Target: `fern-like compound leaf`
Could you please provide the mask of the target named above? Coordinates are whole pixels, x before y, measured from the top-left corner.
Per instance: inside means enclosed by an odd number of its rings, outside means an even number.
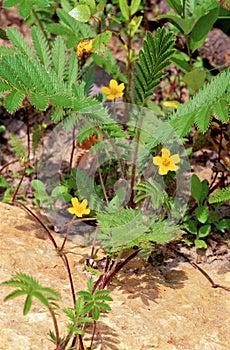
[[[54,68],[59,82],[62,81],[65,75],[65,61],[66,57],[65,53],[66,49],[64,41],[60,36],[58,36],[55,41],[52,51],[52,59]]]
[[[210,204],[218,203],[223,202],[230,201],[230,187],[226,188],[225,188],[218,190],[210,196],[209,201]]]
[[[201,89],[198,92],[189,102],[183,104],[176,113],[173,114],[171,118],[171,124],[176,131],[180,138],[188,133],[192,125],[195,123],[201,132],[205,132],[208,128],[211,121],[212,113],[218,118],[220,114],[220,120],[226,122],[228,119],[228,113],[217,113],[218,111],[216,103],[220,103],[226,105],[230,100],[229,88],[230,76],[230,70],[226,70],[215,77],[207,84]]]
[[[18,109],[24,97],[24,92],[15,90],[11,92],[6,96],[4,103],[4,105],[8,112],[13,112]]]
[[[46,68],[50,67],[50,60],[51,62],[50,52],[49,48],[48,43],[44,35],[41,30],[34,26],[31,31],[32,38],[34,47],[36,51],[38,57],[42,65],[43,64]]]
[[[174,43],[173,34],[168,32],[165,28],[161,28],[156,31],[155,37],[153,37],[151,33],[147,32],[145,40],[143,44],[143,50],[140,51],[139,56],[140,62],[136,63],[136,73],[134,76],[135,85],[134,90],[137,102],[138,102],[144,105],[149,96],[151,96],[155,87],[160,83],[160,79],[161,79],[165,76],[164,69],[170,64],[170,57],[173,55],[174,51],[173,47]]]
[[[7,28],[7,36],[13,45],[23,54],[29,57],[33,56],[32,55],[32,52],[30,47],[28,43],[20,32],[15,29],[11,27]]]

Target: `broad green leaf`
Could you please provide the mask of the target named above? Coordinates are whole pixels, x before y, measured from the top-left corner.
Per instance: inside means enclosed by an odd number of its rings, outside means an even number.
[[[183,228],[187,230],[189,233],[194,234],[196,235],[197,233],[197,225],[195,220],[189,220],[183,223]]]
[[[195,209],[195,213],[196,217],[199,222],[204,224],[207,220],[209,215],[209,211],[208,206],[201,206]]]
[[[90,7],[88,5],[84,4],[79,4],[73,9],[69,12],[69,15],[79,21],[85,23],[83,22],[88,22],[91,16],[91,14]]]
[[[130,14],[132,15],[137,12],[137,11],[139,8],[141,1],[142,0],[133,0],[131,1],[130,10]]]
[[[182,7],[181,0],[166,0],[166,1],[171,8],[180,16],[182,12]]]
[[[202,237],[200,238],[208,236],[211,231],[211,225],[203,225],[199,230],[198,235],[199,238]]]
[[[188,63],[189,57],[184,53],[178,51],[173,55],[171,59],[173,63],[185,73],[190,72],[191,70],[190,64]]]
[[[127,0],[119,0],[119,6],[122,14],[124,18],[128,21],[129,19],[129,8]]]
[[[200,249],[206,249],[207,247],[207,245],[205,241],[203,240],[197,239],[196,238],[194,242],[196,247]]]
[[[24,97],[24,93],[22,91],[18,91],[14,90],[15,91],[10,92],[6,97],[4,101],[4,105],[8,112],[13,112],[18,109]]]
[[[190,33],[191,29],[191,28],[187,21],[184,19],[178,16],[169,14],[165,14],[167,15],[161,15],[156,17],[156,20],[161,19],[168,19],[170,23],[171,23],[177,27],[182,34],[186,35]]]
[[[200,183],[202,184],[202,189],[200,199],[200,204],[202,204],[207,197],[209,193],[209,184],[208,180],[204,179],[206,180],[204,180]]]
[[[191,71],[185,74],[185,75],[183,79],[184,81],[188,86],[189,87],[195,91],[198,91],[203,85],[205,81],[206,75],[206,71],[202,68],[196,68]]]
[[[219,6],[210,11],[207,15],[201,17],[194,26],[190,36],[190,47],[193,53],[197,48],[198,48],[202,46],[209,32],[213,26],[213,25],[216,21],[218,17],[219,11]]]
[[[211,107],[214,114],[215,114],[216,118],[220,120],[221,122],[226,123],[228,120],[229,115],[228,110],[229,105],[227,101],[222,99],[218,101]]]
[[[191,193],[194,198],[196,201],[199,206],[201,204],[200,201],[202,189],[202,184],[200,180],[196,174],[193,174],[191,178]]]

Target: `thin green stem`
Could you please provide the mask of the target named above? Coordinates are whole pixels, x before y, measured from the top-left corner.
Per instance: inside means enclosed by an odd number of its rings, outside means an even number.
[[[135,138],[135,145],[132,163],[131,174],[130,189],[131,187],[130,203],[129,201],[130,206],[133,206],[134,204],[134,189],[136,174],[136,165],[138,156],[139,146],[141,131],[141,127],[143,120],[143,114],[141,114],[139,119],[137,123],[136,133]]]
[[[101,170],[99,166],[98,170],[100,182],[101,184],[101,186],[103,193],[104,196],[107,204],[109,203],[108,197],[107,196],[105,187],[104,182],[102,176]]]

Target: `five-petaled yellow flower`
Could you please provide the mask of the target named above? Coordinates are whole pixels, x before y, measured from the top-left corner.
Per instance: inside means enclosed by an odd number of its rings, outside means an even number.
[[[153,157],[153,163],[158,166],[159,166],[159,174],[161,175],[165,175],[169,172],[167,171],[176,171],[180,168],[176,165],[175,164],[180,162],[180,158],[178,154],[172,155],[171,157],[169,149],[163,148],[162,149],[162,156],[159,156]]]
[[[75,214],[77,217],[81,217],[85,214],[89,214],[91,210],[86,208],[88,204],[87,200],[85,199],[80,203],[78,199],[78,198],[75,197],[71,199],[71,200],[73,207],[67,209],[71,214]]]
[[[123,93],[124,87],[125,89],[124,83],[118,84],[116,80],[112,79],[110,82],[109,87],[102,86],[102,92],[107,95],[107,99],[112,100],[123,96],[124,92]]]

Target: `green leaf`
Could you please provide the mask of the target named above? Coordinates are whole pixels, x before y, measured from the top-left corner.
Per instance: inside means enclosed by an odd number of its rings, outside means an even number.
[[[227,123],[229,115],[228,110],[229,105],[227,101],[222,99],[222,100],[217,101],[213,106],[212,104],[212,112],[216,115],[214,116],[222,122],[225,123]]]
[[[31,33],[34,47],[35,47],[37,55],[40,61],[44,66],[48,68],[50,65],[50,53],[48,43],[42,31],[35,26],[32,27]]]
[[[31,9],[31,4],[29,0],[23,0],[21,3],[21,4],[18,9],[19,12],[21,16],[25,19],[30,15]]]
[[[191,71],[185,74],[185,75],[183,78],[184,81],[188,86],[189,87],[195,91],[198,91],[203,85],[205,81],[206,76],[206,72],[205,69],[201,68],[196,68]]]
[[[191,184],[190,182],[191,189],[191,193],[193,197],[196,201],[199,206],[201,204],[200,201],[202,189],[202,184],[200,180],[196,174],[193,174],[191,178]]]
[[[88,5],[84,4],[79,4],[73,9],[69,12],[69,15],[77,20],[81,22],[88,22],[91,17],[91,13],[90,8]]]
[[[48,97],[40,94],[31,94],[30,97],[30,99],[32,103],[37,109],[42,110],[46,110],[48,106]]]
[[[0,81],[0,92],[3,92],[11,90],[12,88],[9,84],[1,80]]]
[[[210,106],[204,106],[197,114],[195,117],[194,121],[198,128],[201,132],[205,132],[208,128],[211,122],[211,120],[212,116],[210,110]]]
[[[6,296],[4,299],[4,302],[16,297],[27,294],[27,291],[25,290],[16,290]],[[8,283],[7,284],[8,280],[7,282],[3,282],[2,285],[7,285]]]
[[[100,316],[100,312],[99,308],[100,307],[94,306],[93,311],[93,316],[94,320],[98,320]]]
[[[70,107],[71,108],[73,104],[71,97],[67,94],[57,94],[49,97],[50,101],[50,102],[56,106],[66,107]]]
[[[189,220],[183,223],[183,228],[187,230],[189,233],[194,234],[196,235],[197,233],[197,225],[196,221],[192,220]]]
[[[196,239],[194,241],[196,247],[200,249],[206,249],[207,247],[207,245],[205,241],[204,240]]]
[[[221,202],[230,201],[230,187],[225,188],[214,191],[216,192],[212,194],[211,195],[208,201],[211,204],[219,203]]]
[[[4,101],[4,105],[8,112],[12,112],[16,111],[19,107],[24,97],[24,93],[20,91],[13,91],[7,95]]]
[[[93,48],[93,52],[97,54],[102,53],[106,50],[106,46],[107,46],[111,38],[112,34],[112,32],[108,30],[107,30],[102,33],[97,35],[96,38],[94,38],[92,42]]]
[[[65,65],[66,53],[65,55],[66,47],[64,41],[62,37],[58,36],[55,41],[52,51],[52,57],[54,68],[60,82],[63,80],[65,72]]]
[[[10,40],[15,47],[23,54],[29,57],[29,59],[32,55],[32,52],[30,47],[28,43],[20,32],[13,28],[9,27],[7,29],[7,35]]]
[[[129,19],[129,8],[127,0],[119,0],[119,6],[122,14],[126,21],[130,20]]]
[[[135,13],[136,13],[139,8],[140,4],[141,4],[141,0],[132,0],[131,3],[130,8],[130,12],[131,16]]]
[[[192,32],[190,36],[190,47],[192,51],[193,52],[198,48],[202,46],[209,32],[213,26],[213,25],[216,21],[218,17],[219,11],[219,6],[209,11],[209,13],[199,19],[193,28]]]
[[[178,16],[169,14],[165,14],[167,15],[163,15],[157,16],[156,20],[161,19],[168,19],[169,21],[170,22],[177,27],[182,34],[187,35],[190,33],[191,29],[191,28],[186,20]]]
[[[21,0],[5,0],[3,6],[5,8],[9,8],[14,6],[21,2]]]
[[[47,298],[41,293],[37,291],[32,291],[32,294],[31,295],[37,298],[43,305],[47,307],[49,306],[49,302]]]
[[[23,312],[24,315],[27,315],[30,310],[32,303],[32,297],[29,293],[29,295],[27,295],[27,297],[25,301]]]
[[[219,221],[220,222],[215,223],[215,227],[220,231],[224,233],[226,230],[230,229],[230,219],[223,219]]]
[[[171,8],[180,16],[182,13],[182,7],[181,0],[166,0],[166,1]]]
[[[195,209],[195,213],[196,217],[199,222],[204,224],[207,220],[209,215],[209,210],[208,206],[201,206]]]
[[[208,236],[211,231],[211,225],[203,225],[199,230],[198,235],[199,239],[200,237],[202,238]]]

